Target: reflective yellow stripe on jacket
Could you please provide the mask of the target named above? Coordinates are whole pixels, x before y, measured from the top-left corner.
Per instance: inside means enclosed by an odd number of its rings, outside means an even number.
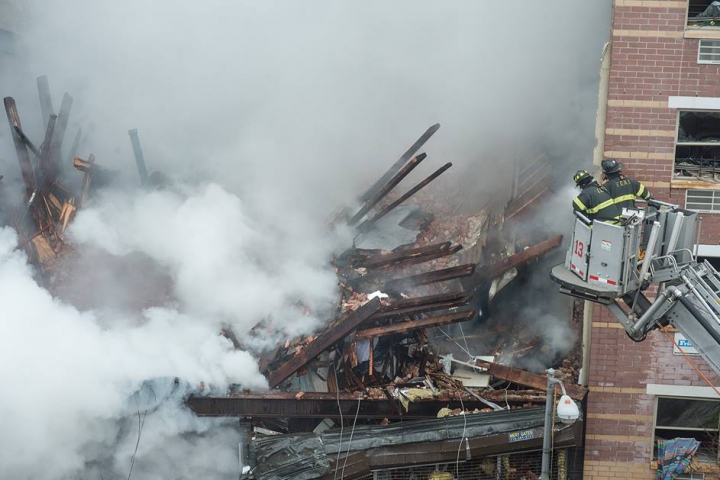
[[[635,194],[625,194],[627,195],[622,195],[617,197],[614,199],[614,203],[620,203],[626,201],[633,201],[637,198]]]
[[[594,214],[605,208],[612,206],[615,202],[615,200],[614,199],[610,199],[603,202],[592,208],[587,210],[588,215],[589,214]]]
[[[586,211],[587,209],[587,208],[582,202],[579,198],[580,197],[575,197],[573,201],[580,211]]]

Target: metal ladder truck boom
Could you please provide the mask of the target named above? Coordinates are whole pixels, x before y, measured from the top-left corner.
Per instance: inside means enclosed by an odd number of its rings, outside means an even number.
[[[686,337],[716,372],[720,373],[720,275],[709,262],[697,263],[697,246],[700,229],[700,222],[696,213],[665,202],[650,200],[645,211],[624,210],[622,225],[614,225],[598,221],[592,222],[577,211],[570,245],[565,262],[552,268],[551,276],[560,286],[560,292],[604,305],[614,314],[632,340],[643,341],[650,330],[671,324]],[[655,300],[651,302],[644,293],[655,286]]]

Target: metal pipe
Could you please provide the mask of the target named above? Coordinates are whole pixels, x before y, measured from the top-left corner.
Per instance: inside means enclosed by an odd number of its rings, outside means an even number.
[[[641,284],[645,282],[645,277],[647,276],[653,256],[659,233],[660,226],[660,222],[654,221],[652,227],[646,248],[646,256],[643,262],[639,278]]]
[[[555,370],[551,368],[547,370],[547,391],[546,400],[545,419],[543,433],[543,442],[542,459],[540,480],[549,480],[550,464],[550,457],[552,445],[552,425],[554,414],[554,389],[555,377],[554,379]]]
[[[664,206],[669,207],[674,210],[680,209],[679,205],[669,203],[660,201],[655,199],[648,199],[647,201],[648,205],[655,206]]]
[[[679,299],[680,302],[700,324],[717,343],[720,343],[720,335],[717,331],[708,321],[702,313],[702,312],[698,310],[696,306],[691,303],[686,297],[682,296]]]
[[[666,253],[669,254],[674,251],[677,244],[681,228],[683,223],[684,217],[683,212],[677,212],[677,217],[673,227],[669,241],[666,247]]]
[[[632,333],[639,333],[644,332],[646,325],[655,319],[655,314],[667,303],[673,304],[677,299],[679,295],[683,294],[675,287],[672,291],[669,286],[665,292],[661,293],[652,304],[642,315],[635,324],[631,327]]]
[[[128,131],[130,137],[133,150],[139,174],[141,180],[141,184],[145,184],[148,178],[148,174],[142,149],[140,143],[137,129],[132,129]]]
[[[720,320],[707,303],[697,289],[694,284],[690,282],[686,275],[682,274],[681,278],[687,287],[694,296],[698,301],[704,308],[716,323],[720,324]]]
[[[590,219],[578,211],[574,211],[574,214],[581,220],[588,225],[589,225],[593,222]]]

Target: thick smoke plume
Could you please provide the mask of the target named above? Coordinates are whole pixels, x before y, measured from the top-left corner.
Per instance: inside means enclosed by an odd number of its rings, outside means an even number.
[[[327,258],[351,242],[350,231],[329,232],[323,227],[329,213],[374,181],[428,126],[440,121],[442,128],[427,146],[428,162],[454,162],[451,188],[463,190],[471,209],[508,195],[504,177],[517,160],[547,152],[569,183],[569,165],[587,166],[592,152],[599,55],[609,27],[609,6],[602,2],[555,1],[528,9],[521,3],[494,1],[435,2],[411,0],[361,2],[314,1],[32,0],[0,3],[0,9],[13,5],[13,21],[0,24],[15,31],[13,46],[0,49],[0,93],[16,98],[25,131],[39,143],[43,130],[34,78],[48,75],[57,111],[63,91],[75,97],[65,146],[80,126],[84,129],[79,156],[95,153],[99,165],[120,172],[120,183],[95,195],[68,231],[78,254],[54,294],[40,287],[10,228],[0,229],[0,367],[2,426],[0,441],[0,478],[127,478],[140,429],[142,434],[132,472],[142,478],[234,478],[237,474],[236,434],[231,422],[198,420],[181,407],[182,392],[203,385],[221,392],[230,384],[257,389],[266,386],[250,353],[236,349],[217,331],[230,326],[246,348],[261,348],[263,340],[246,334],[261,319],[278,338],[310,330],[328,315],[338,292]],[[146,416],[132,396],[147,379],[180,377],[182,391]],[[127,131],[138,128],[149,168],[171,177],[173,187],[155,192],[139,188]],[[3,203],[23,197],[8,128],[0,127],[0,172]]]

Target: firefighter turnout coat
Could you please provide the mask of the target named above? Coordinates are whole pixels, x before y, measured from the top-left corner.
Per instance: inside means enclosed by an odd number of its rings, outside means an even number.
[[[595,180],[583,188],[581,192],[573,201],[573,209],[578,211],[587,217],[591,220],[608,221],[615,221],[620,217],[621,209],[616,205],[614,200],[609,191],[603,186],[598,185]]]
[[[635,198],[641,198],[647,200],[652,197],[649,191],[641,182],[631,178],[620,175],[618,176],[609,177],[603,185],[608,191],[614,200],[616,206],[621,214],[623,208],[631,209],[635,209]]]

